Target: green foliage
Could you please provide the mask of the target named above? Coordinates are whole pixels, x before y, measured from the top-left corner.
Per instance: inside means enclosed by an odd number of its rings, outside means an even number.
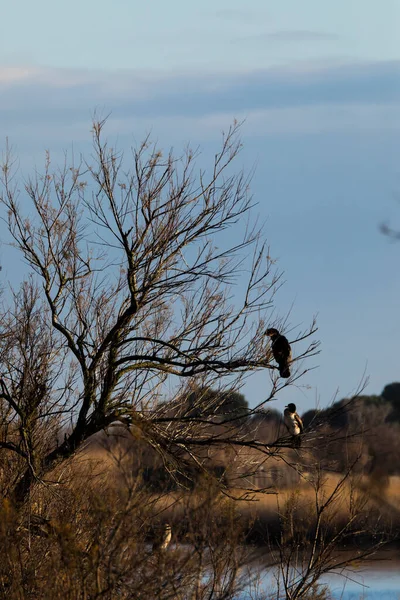
[[[267,423],[276,425],[280,423],[282,419],[282,414],[279,410],[267,408],[264,413],[258,413],[253,416],[253,422],[261,421]]]
[[[382,392],[381,396],[395,407],[400,408],[400,382],[394,382],[385,386]]]
[[[394,382],[385,386],[382,393],[382,397],[392,405],[392,409],[387,418],[387,422],[391,423],[396,422],[400,422],[400,382]]]
[[[346,408],[347,400],[343,399],[335,403],[331,406],[322,410],[313,409],[306,412],[302,417],[305,428],[312,424],[316,426],[317,424],[324,423],[334,428],[342,428],[348,426],[348,416]]]
[[[382,396],[374,395],[365,395],[357,397],[359,398],[356,399],[361,402],[366,406],[376,406],[378,407],[386,403],[386,399]]]
[[[197,417],[215,415],[223,415],[228,418],[238,418],[246,416],[248,411],[248,403],[244,395],[234,390],[229,390],[222,392],[208,388],[199,388],[190,394],[187,399],[187,404],[191,417]]]
[[[314,420],[321,411],[320,411],[316,409],[311,409],[307,411],[302,415],[302,419],[304,426],[304,427],[308,427]]]

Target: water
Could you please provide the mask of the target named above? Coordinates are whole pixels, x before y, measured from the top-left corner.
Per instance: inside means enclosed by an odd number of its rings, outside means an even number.
[[[388,559],[386,558],[382,560],[365,562],[359,567],[344,571],[345,576],[337,574],[330,574],[324,577],[319,583],[328,585],[332,595],[335,600],[400,600],[400,561],[398,558]],[[259,598],[275,598],[276,596],[271,592],[274,588],[274,580],[271,571],[269,570],[262,573],[261,584],[258,590]],[[258,596],[253,592],[256,590],[250,588],[242,595],[240,600],[248,600]]]
[[[324,583],[328,584],[334,598],[339,600],[400,600],[400,561],[392,560],[394,561],[371,562],[365,563],[362,567],[346,572],[348,579],[344,579],[339,576],[331,575],[325,578]]]

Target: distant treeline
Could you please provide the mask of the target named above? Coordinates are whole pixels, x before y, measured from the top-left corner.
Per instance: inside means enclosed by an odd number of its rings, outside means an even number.
[[[381,395],[364,395],[341,400],[322,410],[313,409],[301,414],[305,426],[300,455],[295,449],[286,448],[287,461],[269,461],[257,468],[258,454],[253,456],[251,450],[242,457],[232,455],[232,449],[228,445],[212,451],[204,447],[204,459],[208,472],[228,487],[240,487],[240,473],[248,468],[247,461],[254,460],[254,475],[246,477],[246,482],[257,487],[292,487],[300,477],[298,469],[291,466],[301,464],[304,470],[318,462],[327,471],[339,473],[346,471],[354,462],[354,471],[371,477],[383,487],[387,484],[390,476],[400,474],[400,382],[386,385]],[[215,390],[203,389],[179,401],[179,414],[189,418],[210,418],[209,435],[235,436],[240,435],[245,439],[255,438],[268,445],[272,445],[282,438],[288,439],[288,433],[283,425],[281,412],[267,407],[262,413],[252,414],[247,401],[243,395],[233,391],[219,395]],[[143,478],[143,484],[154,492],[172,490],[182,485],[189,488],[196,486],[200,472],[185,466],[184,456],[174,473],[166,469],[162,459],[157,452],[136,435],[126,437],[123,429],[115,428],[116,437],[107,436],[107,444],[113,444],[113,439],[131,447],[132,471]],[[243,469],[239,463],[243,459]],[[235,469],[230,468],[234,461]]]
[[[324,409],[313,409],[301,414],[306,433],[320,433],[316,436],[314,454],[324,460],[325,465],[335,471],[343,470],[350,461],[355,459],[356,454],[360,454],[358,469],[369,475],[382,479],[382,483],[387,476],[400,474],[400,382],[394,382],[385,386],[380,395],[362,395],[351,398],[344,398]],[[271,422],[278,423],[282,421],[281,413],[272,409],[266,418]]]

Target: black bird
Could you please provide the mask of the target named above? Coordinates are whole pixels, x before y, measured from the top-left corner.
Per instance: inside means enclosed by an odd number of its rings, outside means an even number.
[[[268,328],[265,334],[271,338],[271,344],[273,356],[276,362],[278,363],[280,376],[284,378],[290,378],[290,373],[289,364],[291,360],[291,348],[289,343],[286,337],[280,334],[277,329],[272,328]]]

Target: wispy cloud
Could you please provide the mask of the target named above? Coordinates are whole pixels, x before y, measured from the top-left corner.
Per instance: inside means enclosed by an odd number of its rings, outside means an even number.
[[[237,39],[240,41],[259,41],[289,43],[320,42],[329,42],[336,41],[342,37],[337,34],[322,31],[304,30],[283,30],[277,31],[268,32],[251,36],[244,36]]]
[[[257,13],[248,8],[248,10],[242,9],[223,9],[215,11],[215,16],[220,19],[225,20],[238,21],[243,22],[243,20],[247,22],[254,22],[258,17]]]
[[[40,69],[37,69],[33,67],[24,67],[0,66],[0,85],[11,85],[22,81],[26,81],[30,79],[34,79],[40,73]]]
[[[330,104],[349,104],[391,103],[400,101],[400,61],[382,63],[358,63],[343,65],[320,66],[299,64],[296,68],[279,68],[231,73],[205,73],[201,74],[181,73],[171,75],[128,71],[92,71],[54,70],[28,71],[23,69],[15,70],[0,78],[1,95],[0,110],[15,110],[22,107],[28,112],[40,108],[79,109],[84,106],[94,106],[109,103],[126,111],[146,116],[175,115],[203,115],[217,112]]]
[[[16,137],[27,147],[41,142],[53,144],[57,135],[63,144],[86,134],[94,110],[98,109],[105,114],[112,111],[112,117],[122,132],[154,127],[155,132],[173,131],[173,135],[193,139],[193,131],[201,135],[211,135],[212,129],[219,129],[235,117],[247,119],[248,127],[253,133],[270,131],[286,133],[356,128],[390,128],[398,120],[400,104],[400,62],[361,63],[334,65],[299,64],[296,68],[272,69],[231,73],[178,73],[169,76],[164,73],[123,71],[96,71],[16,68],[0,70],[0,130],[12,139]]]

